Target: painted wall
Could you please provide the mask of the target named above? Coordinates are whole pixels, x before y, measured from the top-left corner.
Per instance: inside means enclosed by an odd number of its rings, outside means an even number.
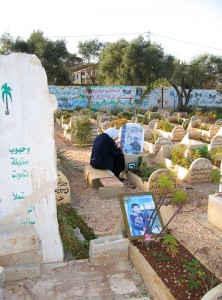
[[[92,108],[99,109],[104,108],[108,109],[129,107],[134,107],[141,94],[144,87],[134,86],[97,86],[91,87],[92,92],[91,95],[86,92],[86,87],[80,86],[49,86],[49,92],[55,95],[57,99],[59,108],[63,110],[73,110],[76,106],[87,107],[88,99],[91,98],[90,102]],[[143,101],[142,108],[148,109],[154,106],[162,107],[162,91],[163,93],[163,108],[177,108],[177,96],[176,91],[170,87],[161,89],[161,88],[153,90]],[[222,95],[215,90],[193,90],[191,94],[190,105],[194,106],[221,106],[222,102]]]

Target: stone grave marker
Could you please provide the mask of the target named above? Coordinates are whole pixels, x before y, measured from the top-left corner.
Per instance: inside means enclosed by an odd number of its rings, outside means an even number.
[[[187,112],[178,112],[178,118],[187,118]]]
[[[222,123],[222,119],[217,119],[219,120],[216,120],[215,124],[220,125],[221,127]]]
[[[219,130],[216,135],[222,135],[222,125]]]
[[[58,227],[55,192],[57,179],[54,132],[54,123],[53,114],[57,107],[57,102],[55,96],[49,94],[48,87],[47,77],[39,59],[34,55],[22,53],[11,53],[10,55],[0,55],[0,82],[2,94],[2,101],[0,103],[0,140],[1,147],[0,154],[0,226],[7,224],[18,226],[24,226],[24,229],[32,224],[41,241],[41,248],[44,263],[48,262],[63,261],[63,249]]]
[[[148,129],[153,130],[154,129],[156,124],[157,124],[157,120],[151,120],[148,125]]]
[[[199,116],[192,116],[190,122],[191,127],[194,127],[195,128],[197,124],[201,123],[200,122],[200,121],[198,117]]]
[[[67,178],[62,172],[58,171],[57,172],[57,187],[55,191],[56,195],[56,201],[57,205],[65,204],[66,203],[70,203],[70,186],[69,182]]]
[[[178,116],[177,115],[175,116],[170,116],[167,118],[169,122],[174,123],[178,123]]]
[[[136,123],[137,117],[135,116],[134,115],[131,119],[131,123]]]
[[[110,127],[110,121],[106,121],[102,123],[102,130],[105,131]]]
[[[185,135],[186,132],[185,131],[182,125],[177,125],[179,126],[175,126],[172,131],[172,139],[176,141],[181,141]]]
[[[213,138],[218,132],[221,127],[221,126],[217,124],[214,124],[210,126],[209,130],[209,134],[210,138]]]
[[[222,150],[222,135],[215,135],[212,139],[210,143],[210,149],[212,149],[221,148]]]
[[[190,182],[192,183],[196,183],[207,182],[211,181],[211,174],[213,167],[212,163],[207,159],[205,158],[198,158],[191,164],[190,169]]]
[[[154,155],[158,155],[157,154],[161,148],[162,146],[166,145],[170,147],[172,144],[170,140],[167,140],[169,139],[165,137],[162,137],[158,138],[155,144],[154,149]]]
[[[162,113],[161,114],[164,119],[170,117],[170,112],[165,110],[164,110],[160,112]]]
[[[87,144],[88,146],[92,146],[94,141],[96,137],[99,133],[100,132],[100,128],[97,126],[93,125],[90,131],[90,135],[87,142],[88,142]]]
[[[166,169],[159,169],[155,171],[154,171],[149,178],[148,183],[148,191],[152,192],[155,195],[160,195],[160,187],[158,183],[157,182],[158,177],[161,175],[169,175],[170,173],[170,171]],[[176,189],[176,180],[175,182],[174,189]]]
[[[182,125],[184,129],[185,130],[186,130],[190,122],[190,119],[186,119],[185,121],[184,119],[184,123],[183,121]]]
[[[97,125],[101,128],[102,127],[102,123],[106,121],[110,121],[108,119],[110,118],[105,114],[103,114],[99,116],[97,120]]]

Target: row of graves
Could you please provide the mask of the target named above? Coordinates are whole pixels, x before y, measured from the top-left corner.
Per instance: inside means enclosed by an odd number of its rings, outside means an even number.
[[[24,275],[24,265],[27,272],[24,277],[30,277],[30,265],[34,265],[35,276],[41,276],[41,264],[59,262],[63,261],[64,256],[63,247],[59,231],[56,205],[68,200],[70,188],[67,178],[57,170],[55,142],[53,138],[53,115],[57,107],[57,102],[55,96],[49,94],[46,74],[39,59],[34,55],[22,53],[13,53],[7,56],[1,55],[0,60],[1,69],[0,75],[3,93],[3,97],[0,122],[3,129],[0,134],[1,144],[1,152],[0,163],[1,167],[0,212],[0,272],[4,268],[6,275],[6,280],[18,280],[20,271]],[[119,139],[124,146],[124,152],[129,175],[131,169],[138,167],[138,163],[141,158],[144,162],[149,158],[151,151],[145,150],[145,139],[157,130],[157,120],[150,121],[146,129],[139,123],[139,119],[136,115],[130,122],[121,127]],[[171,145],[176,140],[180,143],[188,133],[183,127],[184,132],[170,138],[162,136],[155,142],[153,150],[156,161],[167,161]],[[209,180],[208,173],[213,167],[211,163],[201,158],[196,162],[195,160],[190,168],[190,175],[183,179],[192,182],[199,182],[201,173],[201,182]],[[208,199],[213,203],[209,207],[209,220],[222,230],[219,215],[222,207],[220,195],[213,195]],[[113,117],[102,113],[97,119],[90,137],[92,143],[95,136],[109,127]],[[148,184],[143,187],[147,191],[158,193],[158,187],[156,183],[158,174],[170,172],[166,167],[155,171],[149,178]],[[63,129],[72,131],[72,123],[82,116],[74,115],[68,123],[59,122]],[[220,128],[211,141],[210,147],[214,147],[215,142],[221,147],[222,132]],[[162,112],[163,117],[167,119],[167,112]],[[2,285],[1,275],[0,281]]]
[[[157,195],[159,188],[157,182],[157,177],[161,174],[173,171],[178,179],[183,180],[191,184],[207,182],[212,182],[212,171],[215,169],[221,170],[219,166],[215,166],[209,159],[202,157],[193,160],[193,161],[188,169],[182,166],[173,164],[171,157],[171,153],[172,147],[176,144],[182,144],[194,149],[205,146],[209,151],[216,148],[220,152],[222,148],[222,119],[217,120],[214,124],[203,124],[204,129],[201,128],[202,122],[198,116],[194,116],[188,119],[186,113],[175,113],[171,116],[168,111],[163,110],[159,111],[163,120],[170,123],[173,127],[171,132],[158,128],[158,119],[151,119],[148,124],[141,124],[145,115],[136,115],[124,125],[119,128],[119,141],[123,146],[127,171],[125,175],[130,182],[145,192],[151,192]],[[222,203],[220,195],[222,191],[222,183],[219,186],[219,193],[216,195],[209,195],[209,207],[208,218],[214,225],[222,229],[222,222],[219,217],[219,211],[222,207]],[[91,145],[97,135],[112,126],[110,123],[118,118],[105,113],[101,113],[96,120],[90,119],[93,124],[92,131],[90,138]],[[156,169],[150,176],[148,180],[144,180],[134,173],[133,170],[136,170],[141,163],[147,162],[152,155],[155,163],[166,167]],[[61,119],[57,122],[64,128],[64,136],[72,141],[72,138],[66,134],[68,127],[70,129],[76,118],[81,118],[81,115],[75,115],[70,118],[69,124],[62,125]],[[182,119],[182,125],[176,122]],[[156,139],[151,138],[156,135]]]

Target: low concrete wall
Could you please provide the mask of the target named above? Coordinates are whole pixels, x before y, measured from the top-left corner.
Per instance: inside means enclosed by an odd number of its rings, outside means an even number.
[[[101,265],[128,259],[128,254],[129,240],[121,235],[116,235],[118,236],[110,236],[93,240],[90,241],[89,259],[92,264],[95,265]]]

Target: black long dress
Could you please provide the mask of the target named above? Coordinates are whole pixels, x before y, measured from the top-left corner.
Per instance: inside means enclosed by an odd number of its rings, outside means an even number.
[[[98,169],[109,169],[114,173],[116,177],[119,177],[119,175],[125,168],[125,161],[124,156],[121,149],[117,147],[116,143],[115,142],[108,134],[104,133],[102,133],[97,136],[94,141],[91,155],[90,162],[91,166]]]

